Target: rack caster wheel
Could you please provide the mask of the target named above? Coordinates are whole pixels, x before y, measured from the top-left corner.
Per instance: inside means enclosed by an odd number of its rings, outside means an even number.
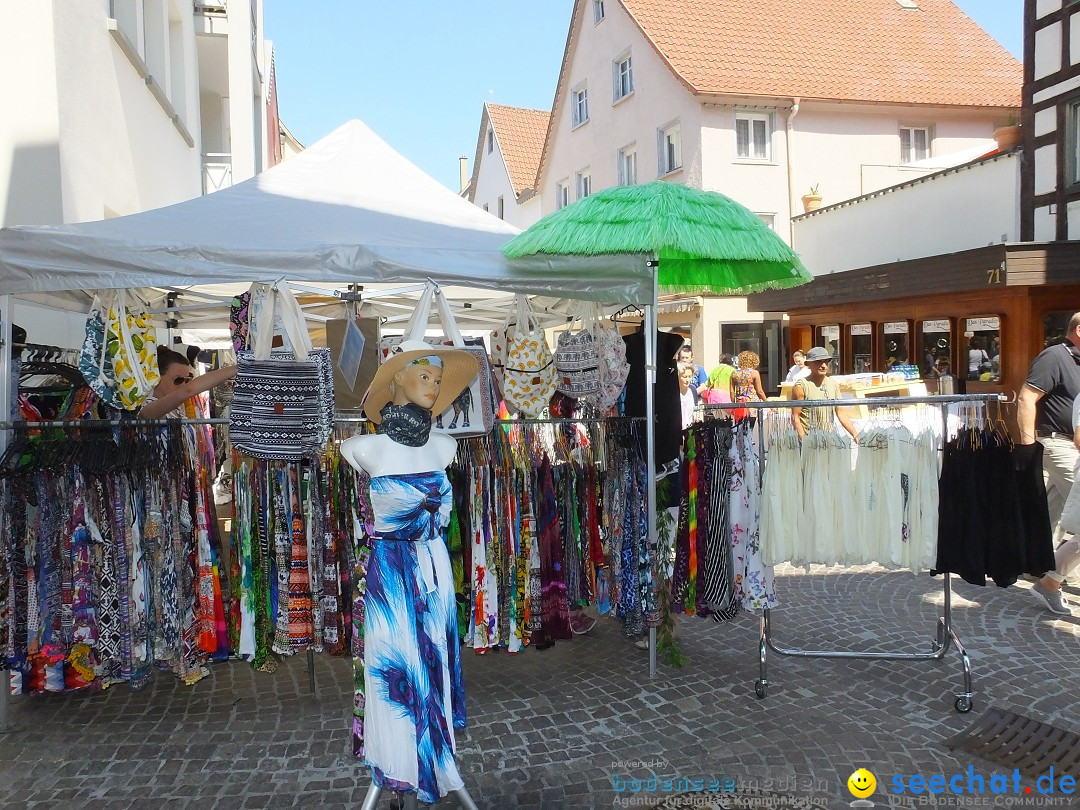
[[[755,694],[758,699],[763,699],[767,696],[768,688],[766,683],[759,679],[755,681]]]
[[[964,714],[969,713],[973,708],[973,702],[971,697],[967,696],[960,696],[955,699],[954,706],[957,712]]]

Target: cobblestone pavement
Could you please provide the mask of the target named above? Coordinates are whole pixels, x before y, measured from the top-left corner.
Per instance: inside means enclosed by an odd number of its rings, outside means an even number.
[[[955,625],[971,656],[976,695],[974,712],[962,716],[953,710],[953,695],[962,685],[959,657],[952,653],[942,662],[842,661],[771,656],[768,699],[755,700],[753,683],[757,675],[757,620],[747,614],[726,626],[682,616],[678,626],[688,665],[681,669],[662,667],[654,680],[647,675],[647,655],[622,636],[617,622],[602,619],[593,632],[540,653],[464,655],[470,727],[458,736],[460,768],[480,808],[613,808],[635,793],[613,791],[613,777],[729,778],[781,794],[811,798],[825,808],[847,808],[852,800],[844,785],[851,771],[863,765],[878,775],[877,807],[888,807],[892,775],[967,773],[969,766],[988,777],[1005,769],[945,749],[941,742],[969,725],[990,704],[1017,711],[1068,729],[1079,729],[1077,657],[1080,619],[1058,619],[1043,610],[1024,582],[1007,590],[956,585]],[[316,655],[317,696],[309,693],[304,656],[297,656],[270,675],[254,672],[242,661],[213,665],[209,677],[189,688],[163,676],[139,694],[118,686],[99,696],[66,695],[12,699],[13,732],[0,735],[0,807],[103,809],[360,807],[369,778],[350,754],[351,663]],[[775,639],[790,646],[928,652],[942,596],[941,580],[873,569],[796,571],[785,567],[777,578],[781,608],[773,613]],[[957,807],[957,799],[939,795],[936,807]],[[1060,800],[1056,807],[1080,807],[1080,799]],[[457,806],[449,797],[439,807]]]

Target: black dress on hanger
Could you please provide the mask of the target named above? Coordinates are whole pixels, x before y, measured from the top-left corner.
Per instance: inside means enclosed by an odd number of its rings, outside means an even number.
[[[681,441],[681,408],[677,368],[676,353],[685,340],[679,335],[657,330],[657,376],[654,389],[655,431],[656,450],[654,462],[658,467],[678,457]],[[645,335],[643,330],[623,337],[626,347],[626,356],[630,369],[626,384],[625,415],[633,417],[646,417]]]

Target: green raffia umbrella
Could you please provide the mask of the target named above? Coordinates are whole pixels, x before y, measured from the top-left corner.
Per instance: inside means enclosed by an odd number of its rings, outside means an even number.
[[[589,255],[646,254],[658,260],[658,286],[668,292],[744,295],[770,289],[790,288],[813,280],[795,253],[749,209],[719,193],[699,190],[678,184],[657,181],[648,184],[607,188],[550,214],[508,242],[502,250],[509,259],[539,254]]]

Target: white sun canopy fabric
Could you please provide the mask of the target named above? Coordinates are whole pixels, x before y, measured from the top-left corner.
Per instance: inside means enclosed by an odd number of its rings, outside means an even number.
[[[328,283],[412,283],[431,279],[440,284],[606,302],[647,304],[651,301],[652,272],[642,256],[504,258],[499,249],[517,230],[457,195],[406,160],[360,121],[347,122],[296,157],[231,188],[171,206],[109,220],[66,225],[0,228],[0,295],[78,290],[203,285],[227,282],[288,280]]]

